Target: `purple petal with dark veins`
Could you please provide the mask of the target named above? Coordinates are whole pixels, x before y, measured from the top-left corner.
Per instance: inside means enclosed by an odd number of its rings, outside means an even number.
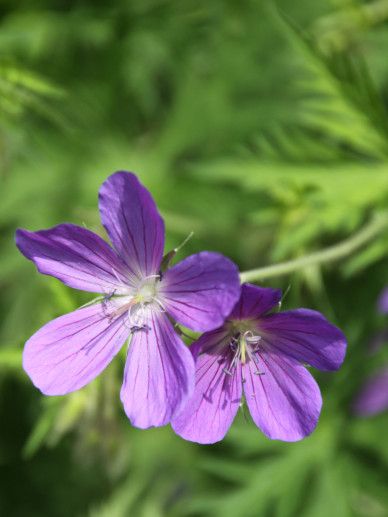
[[[45,395],[63,395],[81,388],[87,384],[103,371],[120,349],[129,335],[129,331],[124,322],[124,316],[113,321],[106,315],[102,304],[96,304],[75,311],[55,319],[44,326],[33,335],[26,343],[23,354],[23,367],[36,387],[40,389]]]
[[[218,351],[222,351],[222,347],[228,346],[231,340],[232,336],[226,325],[212,331],[207,332],[203,334],[195,341],[190,345],[190,350],[195,360],[196,360],[199,354],[202,353],[214,354]]]
[[[121,390],[121,398],[126,414],[134,426],[141,428],[146,428],[166,425],[183,407],[194,388],[194,361],[189,349],[184,344],[174,330],[165,313],[149,311],[146,321],[147,328],[135,331],[130,344],[126,364],[123,384]]]
[[[346,338],[338,328],[329,322],[318,312],[307,309],[298,309],[265,316],[258,321],[258,331],[265,341],[270,344],[272,350],[276,350],[283,354],[322,370],[336,370],[342,365],[346,350]]]
[[[284,441],[294,441],[301,440],[312,432],[317,424],[322,404],[321,394],[318,386],[309,372],[294,360],[280,355],[266,352],[257,355],[258,360],[257,367],[252,360],[243,367],[243,376],[245,377],[244,390],[248,407],[255,423],[267,437]]]
[[[354,404],[353,409],[356,414],[362,416],[372,416],[388,409],[388,367],[379,372],[368,381],[357,398]]]
[[[69,286],[78,289],[93,292],[107,293],[115,291],[119,293],[130,284],[130,272],[125,264],[102,238],[87,229],[70,224],[62,224],[50,229],[33,232],[21,229],[16,230],[16,244],[20,251],[29,259],[33,261],[40,273],[56,277]]]
[[[278,306],[282,296],[282,291],[279,289],[265,288],[246,283],[241,286],[241,296],[238,302],[235,306],[229,318],[237,320],[255,318],[263,315]]]
[[[242,391],[241,365],[239,364],[232,368],[231,363],[233,355],[228,345],[229,337],[221,330],[218,332],[208,333],[201,337],[202,343],[202,350],[209,350],[200,354],[196,363],[196,381],[194,393],[182,412],[172,421],[173,430],[184,439],[203,444],[211,444],[222,440],[230,427],[237,412],[241,401]]]
[[[222,325],[240,296],[240,286],[238,270],[234,263],[221,254],[204,251],[190,256],[166,271],[162,279],[161,292],[167,310],[177,322],[195,331],[204,331],[214,329]]]
[[[99,205],[102,222],[116,250],[125,262],[134,275],[141,279],[145,276],[153,275],[158,273],[163,255],[164,241],[164,222],[159,214],[153,198],[146,188],[142,185],[134,174],[123,171],[112,174],[102,185],[99,192]]]

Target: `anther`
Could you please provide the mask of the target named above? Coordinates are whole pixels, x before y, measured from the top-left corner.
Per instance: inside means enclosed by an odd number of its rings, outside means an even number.
[[[250,344],[255,344],[257,345],[261,340],[261,336],[252,334],[252,332],[251,331],[247,331],[244,335],[244,337],[247,343]]]
[[[115,289],[110,293],[105,294],[103,299],[103,303],[105,303],[111,299],[115,294],[117,290],[118,289]]]
[[[141,325],[135,325],[130,327],[131,334],[132,333],[133,333],[144,330],[147,332],[151,330],[151,329],[152,328],[145,324]]]

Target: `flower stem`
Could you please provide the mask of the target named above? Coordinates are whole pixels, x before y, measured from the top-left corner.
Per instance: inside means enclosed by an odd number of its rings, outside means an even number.
[[[376,214],[366,226],[349,238],[335,245],[299,258],[284,262],[243,272],[240,275],[241,282],[252,282],[274,277],[288,274],[312,265],[322,264],[338,260],[350,255],[359,248],[379,235],[383,230],[388,229],[388,213]]]

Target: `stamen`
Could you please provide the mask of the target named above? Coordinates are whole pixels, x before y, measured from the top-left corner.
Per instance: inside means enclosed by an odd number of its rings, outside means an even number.
[[[235,370],[238,362],[244,365],[251,360],[256,368],[255,375],[265,375],[265,372],[261,371],[259,367],[259,360],[256,354],[261,349],[262,337],[256,334],[249,329],[242,334],[238,333],[232,337],[229,343],[229,347],[233,354],[230,364],[228,368],[223,368],[223,372],[227,375],[232,376]],[[246,379],[242,376],[242,382],[245,383]]]
[[[131,324],[131,326],[136,327],[141,326],[144,324],[146,315],[145,312],[145,304],[141,302],[142,303],[136,303],[130,306],[128,312],[129,321]]]
[[[160,279],[160,274],[152,274],[147,276],[142,279],[141,284],[145,282],[143,281],[154,278],[156,279]]]
[[[108,315],[111,321],[117,317],[121,316],[127,311],[129,312],[131,308],[136,302],[133,298],[129,303],[127,303],[116,309],[110,314]]]
[[[238,338],[234,337],[233,336],[231,343],[230,342],[230,347],[233,352],[236,352],[238,348],[239,344]]]
[[[134,326],[130,327],[131,332],[133,333],[144,330],[147,332],[151,330],[151,327],[145,324],[144,324],[140,326]]]
[[[155,298],[154,301],[158,304],[161,309],[161,312],[165,313],[166,311],[167,313],[167,310],[161,301],[157,298]]]
[[[246,331],[244,334],[244,338],[248,344],[258,344],[261,340],[261,336],[257,335],[255,335],[250,331]]]
[[[255,365],[257,369],[254,373],[256,375],[260,375],[258,376],[265,375],[265,372],[261,371],[260,370],[258,362],[259,363],[258,357],[257,359],[256,355],[252,354],[251,357],[251,358]]]
[[[237,338],[233,337],[229,345],[234,354],[231,362],[228,368],[224,367],[222,371],[227,375],[232,376],[237,365],[237,363],[240,358],[240,349],[238,344],[239,342]]]
[[[108,302],[115,294],[117,290],[118,289],[114,289],[111,293],[105,294],[103,300],[103,304],[107,304],[105,303]]]

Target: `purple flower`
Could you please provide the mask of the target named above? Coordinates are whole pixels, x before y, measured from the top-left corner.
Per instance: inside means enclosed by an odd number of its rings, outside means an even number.
[[[121,397],[126,413],[134,425],[141,428],[165,425],[180,409],[192,391],[194,380],[194,363],[191,353],[175,332],[171,319],[196,331],[211,330],[221,325],[239,297],[240,288],[237,268],[230,260],[217,253],[205,252],[190,256],[165,272],[161,272],[164,244],[164,223],[149,192],[141,185],[135,175],[125,172],[117,172],[108,178],[99,191],[99,205],[102,221],[113,245],[113,249],[97,235],[84,228],[69,224],[63,224],[48,230],[34,232],[18,229],[16,235],[16,243],[21,252],[36,265],[39,272],[56,277],[70,287],[103,294],[97,302],[51,321],[34,334],[26,343],[23,356],[23,366],[35,385],[46,395],[62,395],[83,387],[103,371],[131,335],[131,340],[126,363]]]
[[[346,339],[340,330],[326,320],[320,313],[306,309],[293,310],[281,313],[268,313],[281,301],[281,291],[243,284],[241,297],[225,324],[216,330],[204,334],[194,345],[193,351],[196,358],[196,387],[193,396],[180,414],[171,422],[175,432],[185,439],[201,443],[213,443],[223,439],[239,408],[243,394],[255,424],[270,438],[288,441],[300,440],[312,432],[318,421],[322,403],[319,387],[302,362],[323,370],[337,370],[343,362],[346,348]]]
[[[388,409],[388,368],[384,368],[370,379],[366,384],[356,400],[353,409],[356,414],[360,416],[371,416]]]

